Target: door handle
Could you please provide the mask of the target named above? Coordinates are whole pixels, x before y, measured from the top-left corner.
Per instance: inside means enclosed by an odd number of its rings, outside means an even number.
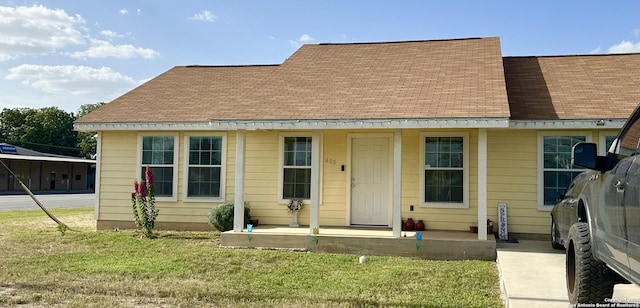
[[[621,180],[618,180],[617,182],[612,185],[618,190],[616,191],[620,192],[624,191],[625,187],[625,183]]]

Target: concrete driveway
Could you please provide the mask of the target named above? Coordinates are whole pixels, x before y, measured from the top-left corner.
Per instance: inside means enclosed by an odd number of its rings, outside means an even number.
[[[497,262],[500,272],[501,289],[505,298],[506,307],[513,308],[555,307],[568,308],[569,304],[567,296],[565,276],[565,255],[563,251],[552,249],[550,243],[545,241],[532,241],[522,240],[517,243],[497,243]],[[613,299],[626,299],[632,303],[640,300],[640,288],[634,285],[624,285],[620,284],[615,286]]]

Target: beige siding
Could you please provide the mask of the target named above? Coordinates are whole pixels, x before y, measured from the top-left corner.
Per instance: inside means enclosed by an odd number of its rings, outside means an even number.
[[[320,224],[343,226],[347,224],[346,218],[347,216],[347,164],[348,160],[347,155],[347,131],[339,130],[341,131],[326,131],[323,136],[323,155],[321,155],[323,176],[322,181],[323,190],[322,197],[322,204],[320,208]],[[343,172],[342,166],[346,166]]]
[[[98,220],[132,220],[131,203],[130,197],[133,190],[133,183],[136,179],[137,157],[137,132],[102,132],[100,136],[101,150],[101,155],[99,160],[100,166],[100,176],[99,187],[95,188],[99,191],[99,205]]]
[[[245,200],[251,204],[253,217],[260,219],[260,224],[289,224],[292,216],[287,212],[285,204],[279,203],[279,159],[283,159],[279,153],[280,131],[248,131],[246,135],[245,182]],[[420,130],[403,131],[403,156],[402,160],[403,176],[402,216],[425,220],[428,228],[434,229],[467,230],[469,225],[475,223],[475,216],[477,212],[475,168],[477,161],[477,132],[470,131],[470,205],[468,209],[422,208],[418,206],[420,191],[418,186],[420,173],[419,154]],[[99,220],[131,220],[130,192],[132,191],[132,184],[136,177],[138,140],[138,132],[103,132],[101,136],[102,150],[101,156],[100,203]],[[348,225],[347,217],[349,209],[348,194],[348,137],[354,131],[336,130],[322,132],[321,174],[322,190],[320,212],[320,224],[326,226],[341,226]],[[183,145],[184,133],[179,133],[179,162],[177,166],[178,182],[177,202],[156,202],[160,211],[158,222],[207,222],[209,211],[220,203],[194,202],[182,201],[184,157]],[[234,196],[235,166],[235,132],[228,132],[227,137],[226,200],[233,201]],[[309,224],[309,207],[304,207],[299,216],[299,223]],[[357,133],[390,133],[384,130],[357,131]],[[416,205],[413,212],[408,211],[411,204]]]
[[[286,207],[278,204],[278,162],[279,134],[275,131],[258,131],[256,132],[248,132],[246,138],[245,177],[245,200],[251,204],[252,210],[252,216],[260,219],[260,224],[283,224],[288,223]]]
[[[508,207],[508,231],[522,233],[543,233],[548,231],[547,227],[535,225],[541,220],[549,217],[549,212],[539,212],[537,206],[537,130],[502,130],[500,131],[488,131],[488,138],[487,186],[488,194],[488,213],[496,214],[498,202],[506,202]]]
[[[477,199],[478,131],[474,129],[468,130],[427,130],[411,129],[402,131],[402,219],[411,218],[424,221],[428,229],[457,230],[465,231],[477,223],[478,204]],[[537,189],[537,138],[538,130],[488,130],[488,137],[487,211],[489,219],[497,221],[497,204],[505,201],[508,205],[509,232],[547,234],[549,227],[549,211],[538,210]],[[426,132],[463,132],[469,134],[469,207],[460,209],[454,208],[433,208],[420,206],[421,191],[419,184],[423,173],[420,150],[420,134]],[[290,224],[291,218],[285,204],[279,203],[279,168],[281,131],[246,131],[245,183],[245,200],[252,205],[252,217],[260,219],[261,224]],[[102,132],[101,137],[102,148],[100,182],[100,220],[132,220],[130,194],[137,171],[138,132]],[[387,130],[349,131],[344,130],[327,130],[322,133],[320,225],[325,226],[342,226],[350,224],[347,220],[350,207],[349,192],[349,135],[357,133],[391,133]],[[179,133],[179,160],[177,165],[178,187],[176,202],[156,202],[161,214],[157,217],[160,222],[207,223],[210,210],[220,202],[185,202],[182,198],[184,161],[184,133]],[[225,199],[233,202],[235,187],[235,157],[236,133],[227,131]],[[306,205],[300,213],[299,222],[304,225],[309,224],[309,209]],[[592,131],[593,142],[599,142],[599,132]],[[415,210],[410,211],[411,204]]]
[[[550,227],[550,211],[538,209],[538,137],[539,130],[497,130],[488,132],[488,203],[490,215],[495,215],[497,204],[501,202],[506,202],[508,207],[508,232],[520,233],[548,234]],[[598,143],[600,134],[615,134],[617,131],[588,131],[580,130],[592,136],[592,142]],[[556,133],[559,131],[549,131],[549,133]]]

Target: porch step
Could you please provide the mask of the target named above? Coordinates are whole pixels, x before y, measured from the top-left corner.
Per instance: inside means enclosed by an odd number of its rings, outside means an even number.
[[[471,238],[461,238],[453,233],[452,237],[443,237],[440,231],[437,239],[429,236],[429,231],[425,231],[422,241],[418,241],[413,237],[407,237],[395,238],[386,236],[322,235],[282,233],[238,232],[229,231],[221,234],[221,246],[226,247],[249,248],[292,249],[324,253],[340,253],[360,255],[396,256],[415,257],[430,259],[451,260],[473,259],[482,260],[496,260],[496,240],[479,240]]]

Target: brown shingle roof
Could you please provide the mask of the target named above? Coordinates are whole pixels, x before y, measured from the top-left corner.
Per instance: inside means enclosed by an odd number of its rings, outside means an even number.
[[[175,67],[77,121],[81,123],[162,122],[207,122],[211,120],[277,120],[300,119],[391,119],[414,118],[509,118],[509,112],[499,37],[493,38],[377,43],[304,45],[281,65],[269,66]]]
[[[504,57],[505,76],[512,120],[594,119],[625,119],[630,115],[640,100],[640,53],[620,55],[547,56],[541,57]]]

